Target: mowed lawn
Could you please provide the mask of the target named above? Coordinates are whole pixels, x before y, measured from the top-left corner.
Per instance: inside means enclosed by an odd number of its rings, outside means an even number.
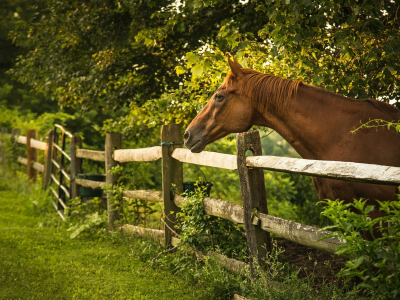
[[[0,299],[141,299],[213,299],[212,295],[207,295],[206,291],[166,271],[149,268],[145,268],[146,264],[135,257],[130,244],[120,239],[116,242],[111,239],[105,239],[97,241],[86,238],[79,238],[71,240],[66,229],[58,228],[43,228],[38,225],[43,221],[33,215],[29,201],[10,191],[0,191]]]

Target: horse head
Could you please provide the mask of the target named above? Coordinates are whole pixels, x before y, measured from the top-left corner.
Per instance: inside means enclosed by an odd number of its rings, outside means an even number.
[[[253,121],[254,109],[250,103],[250,97],[241,91],[242,82],[245,75],[242,70],[242,67],[234,58],[233,61],[228,58],[228,62],[231,70],[224,82],[216,91],[203,109],[189,125],[184,135],[185,141],[185,146],[193,152],[198,153],[204,150],[207,145],[231,133],[237,133],[246,131],[250,129]]]

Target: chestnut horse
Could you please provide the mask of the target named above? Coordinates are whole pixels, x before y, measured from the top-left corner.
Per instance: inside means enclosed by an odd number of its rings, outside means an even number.
[[[264,126],[274,129],[295,149],[302,158],[318,160],[344,161],[400,167],[400,138],[395,131],[384,128],[359,130],[354,135],[351,131],[370,119],[381,119],[389,121],[400,120],[400,111],[393,106],[373,99],[359,100],[346,97],[296,81],[285,79],[244,68],[235,60],[228,59],[231,72],[206,105],[188,127],[184,135],[186,147],[196,154],[203,151],[205,146],[231,133],[240,133],[248,130],[254,125]],[[319,178],[313,178],[313,182],[320,199],[342,199],[347,203],[356,198],[364,198],[369,199],[367,203],[377,206],[376,200],[396,200],[396,187]],[[383,217],[383,213],[376,209],[371,214],[371,218]],[[370,239],[370,235],[364,237]]]

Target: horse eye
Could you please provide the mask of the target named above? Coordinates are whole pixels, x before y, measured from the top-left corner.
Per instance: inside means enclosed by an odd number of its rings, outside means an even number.
[[[225,98],[226,97],[221,94],[218,93],[214,95],[214,100],[218,102],[220,102],[224,100]]]

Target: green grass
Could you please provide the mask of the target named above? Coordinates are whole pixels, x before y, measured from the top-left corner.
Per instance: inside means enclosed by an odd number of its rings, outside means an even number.
[[[122,237],[96,238],[80,238],[71,240],[65,228],[46,227],[40,226],[42,220],[33,213],[32,203],[25,194],[18,194],[7,191],[0,191],[0,299],[144,299],[214,299],[210,292],[164,270],[159,269],[145,268],[145,263],[135,256],[135,240]]]

